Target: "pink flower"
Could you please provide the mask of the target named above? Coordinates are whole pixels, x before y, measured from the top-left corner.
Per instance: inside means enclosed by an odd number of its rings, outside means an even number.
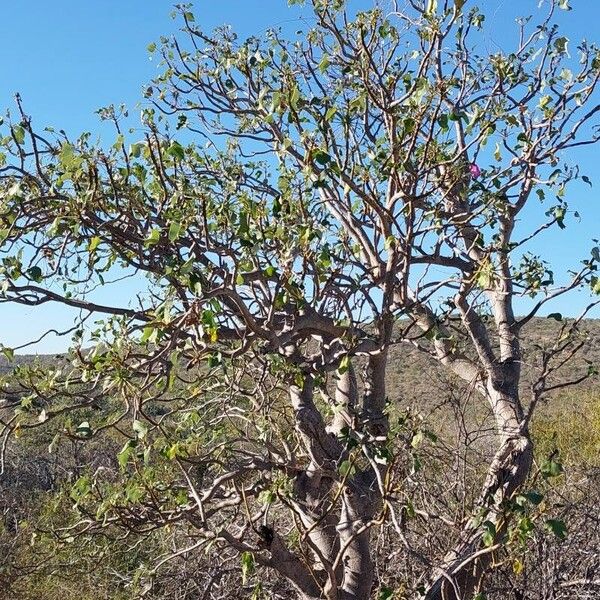
[[[481,175],[481,171],[477,164],[473,163],[472,163],[469,168],[469,173],[472,178],[476,178],[480,176]]]

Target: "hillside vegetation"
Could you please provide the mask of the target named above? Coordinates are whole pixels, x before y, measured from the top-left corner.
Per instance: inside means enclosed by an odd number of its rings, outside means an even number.
[[[61,424],[55,421],[48,430],[37,430],[19,437],[11,444],[0,485],[0,512],[2,516],[0,578],[0,597],[21,600],[74,600],[142,598],[182,600],[210,597],[249,598],[285,598],[288,592],[282,582],[263,583],[268,595],[235,555],[194,554],[175,559],[148,580],[148,565],[155,556],[167,555],[172,540],[170,531],[133,531],[130,536],[112,535],[69,537],[64,530],[84,508],[77,502],[86,478],[102,470],[119,471],[118,456],[126,439],[117,429],[88,441],[73,439],[55,440]],[[576,582],[595,582],[600,575],[597,558],[600,530],[597,508],[600,497],[600,388],[593,378],[576,388],[559,389],[544,401],[532,425],[536,447],[536,468],[527,489],[543,498],[525,509],[512,541],[496,560],[493,590],[487,597],[499,600],[509,598],[547,599],[596,598],[594,585],[581,595]],[[428,556],[441,551],[446,533],[438,531],[428,515],[436,512],[430,504],[437,488],[453,488],[456,503],[483,475],[478,457],[492,454],[494,433],[488,410],[468,389],[449,377],[425,355],[406,345],[393,348],[388,386],[393,419],[428,432],[419,454],[420,469],[409,474],[403,493],[414,493],[403,516],[403,528],[409,542]],[[387,561],[381,586],[395,593],[384,598],[407,598],[411,575],[411,559],[392,536],[383,536],[378,546],[377,561]],[[560,376],[564,380],[575,379],[592,364],[600,362],[600,321],[586,320],[580,326],[583,350]],[[527,326],[528,347],[554,344],[562,323],[550,319],[536,319]],[[11,381],[12,369],[48,367],[65,360],[64,356],[29,356],[1,362],[6,381]],[[554,532],[535,524],[549,521],[557,524]],[[527,362],[527,347],[524,359],[526,372],[533,372],[538,366]],[[108,405],[94,411],[112,410]],[[92,409],[89,420],[97,418]],[[401,427],[395,433],[402,439]]]

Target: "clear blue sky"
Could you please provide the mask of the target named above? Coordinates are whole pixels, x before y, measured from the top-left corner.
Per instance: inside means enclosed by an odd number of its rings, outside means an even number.
[[[166,0],[22,0],[3,3],[0,22],[0,109],[13,106],[13,94],[18,91],[23,97],[27,111],[39,126],[51,125],[74,134],[85,130],[94,132],[101,131],[94,110],[111,103],[124,103],[133,109],[141,97],[141,88],[156,74],[156,64],[149,60],[146,48],[149,43],[176,30],[178,24],[169,17],[173,3]],[[574,223],[565,232],[548,237],[545,242],[552,265],[558,273],[575,264],[589,252],[591,238],[600,236],[600,204],[597,197],[600,186],[600,172],[596,158],[598,150],[588,150],[571,156],[595,182],[594,189],[584,186],[572,187],[569,204],[583,216],[580,224]],[[309,12],[300,8],[289,9],[285,0],[200,0],[195,3],[196,20],[204,29],[228,22],[242,35],[260,35],[267,27],[279,25],[291,31],[305,27],[301,16]],[[60,308],[29,309],[0,305],[0,343],[13,347],[44,331],[49,325],[63,327],[70,321],[70,312]],[[478,4],[486,12],[489,50],[507,45],[514,31],[514,18],[518,15],[537,13],[538,0],[468,0],[468,5]],[[574,10],[559,15],[564,34],[574,41],[583,38],[600,42],[600,0],[570,0]],[[551,307],[567,314],[575,314],[588,300],[582,293]],[[36,347],[38,352],[54,352],[64,349],[65,341],[49,338]],[[372,0],[351,0],[353,7],[369,7]],[[132,288],[124,286],[120,293],[125,304]]]

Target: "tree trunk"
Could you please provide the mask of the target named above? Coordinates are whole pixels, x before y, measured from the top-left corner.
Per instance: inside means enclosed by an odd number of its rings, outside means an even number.
[[[494,413],[500,441],[500,446],[490,465],[480,498],[473,509],[473,518],[483,510],[488,510],[485,520],[492,522],[496,528],[495,544],[505,536],[508,520],[503,507],[503,501],[513,495],[528,478],[533,459],[533,448],[528,432],[523,425],[523,417],[514,381],[505,382],[495,378],[488,381],[488,397]],[[493,553],[483,545],[480,524],[471,519],[461,533],[459,541],[447,554],[441,566],[435,570],[433,578],[425,596],[425,600],[471,600],[492,560]],[[511,391],[514,395],[506,395],[507,390]]]
[[[446,556],[442,566],[436,569],[433,580],[425,596],[426,600],[471,600],[473,594],[490,564],[493,555],[482,545],[482,530],[471,522],[464,529],[457,544]],[[482,497],[475,509],[474,514],[483,508],[490,508],[486,519],[494,523],[497,529],[496,541],[505,535],[507,526],[500,504],[502,499],[509,497],[524,483],[530,471],[533,455],[531,442],[526,435],[504,441],[490,468]]]
[[[314,563],[309,571],[318,578],[312,584],[321,587],[318,597],[327,600],[369,600],[374,574],[370,545],[370,530],[366,526],[373,517],[380,495],[375,473],[371,469],[354,475],[346,481],[340,508],[336,510],[329,510],[327,500],[330,495],[334,481],[333,474],[345,450],[332,432],[328,432],[321,416],[313,402],[312,379],[306,378],[303,388],[291,385],[291,396],[296,418],[296,427],[302,437],[310,462],[306,470],[297,476],[294,488],[295,508],[308,532],[306,538],[312,551]],[[310,582],[299,579],[295,570],[289,573],[275,561],[273,566],[300,590],[300,584],[311,592],[301,591],[302,600],[313,600],[314,596]],[[353,371],[349,371],[349,376],[341,379],[343,386],[339,386],[345,395],[343,404],[352,406],[356,399],[356,386]]]
[[[365,527],[373,516],[379,495],[375,491],[377,487],[372,474],[362,473],[357,478],[344,492],[339,523],[337,528],[339,535],[341,555],[343,567],[343,576],[340,586],[338,596],[339,600],[369,600],[374,577],[374,567],[371,555],[370,540],[370,529]]]

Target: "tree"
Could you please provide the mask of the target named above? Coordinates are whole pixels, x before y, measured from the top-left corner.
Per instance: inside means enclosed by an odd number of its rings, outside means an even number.
[[[585,41],[578,46],[575,62],[552,20],[568,2],[553,0],[539,26],[523,19],[513,53],[479,54],[484,15],[463,1],[409,1],[406,9],[383,6],[351,15],[341,0],[312,0],[315,27],[289,42],[277,30],[241,42],[227,27],[209,35],[200,31],[188,6],[180,6],[182,34],[148,49],[161,55],[165,71],[146,89],[142,136],[128,146],[124,112],[109,106],[99,114],[116,125],[118,139],[110,149],[92,144],[88,133],[73,141],[65,133],[36,132],[18,97],[18,117],[8,120],[1,171],[2,300],[30,306],[58,302],[81,311],[68,363],[57,368],[21,372],[18,399],[5,402],[5,437],[65,418],[55,438],[89,439],[114,429],[128,438],[117,458],[121,473],[99,469],[76,480],[77,517],[63,534],[76,537],[119,528],[142,535],[156,528],[176,528],[188,544],[157,560],[150,576],[168,560],[207,547],[240,555],[244,583],[256,569],[267,568],[292,585],[300,598],[365,599],[380,585],[372,544],[377,531],[391,525],[401,547],[404,519],[415,509],[404,491],[419,465],[419,445],[433,436],[389,403],[386,381],[390,348],[410,345],[440,364],[487,403],[495,424],[497,447],[482,484],[437,565],[425,564],[412,589],[428,598],[469,598],[482,589],[495,552],[510,541],[523,503],[539,500],[524,488],[532,467],[531,417],[538,402],[557,387],[583,381],[594,369],[557,384],[553,377],[579,350],[578,319],[561,320],[560,336],[539,356],[527,403],[522,396],[522,328],[553,299],[581,287],[600,292],[597,248],[558,284],[544,258],[529,250],[545,230],[567,226],[566,185],[584,175],[563,161],[566,150],[597,142],[599,50]],[[143,290],[128,307],[98,299],[95,290],[127,277]],[[515,302],[529,302],[524,316],[515,316]],[[85,325],[90,318],[99,318],[88,340]]]

